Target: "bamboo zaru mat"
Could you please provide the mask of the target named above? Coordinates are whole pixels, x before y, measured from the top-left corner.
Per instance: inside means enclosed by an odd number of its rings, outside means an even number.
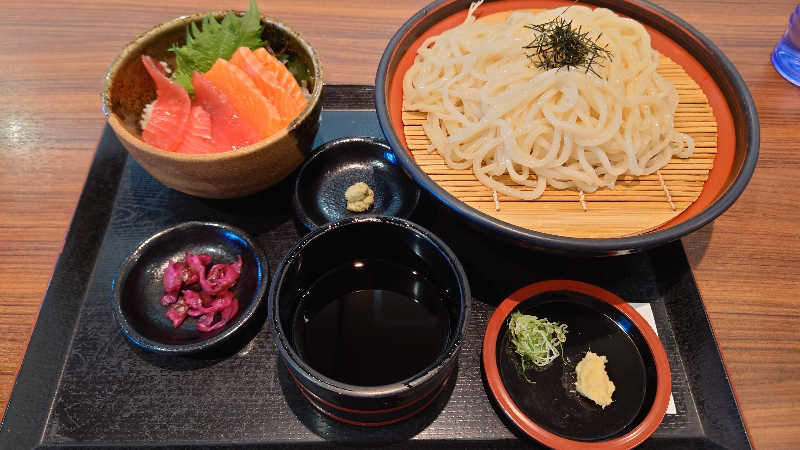
[[[674,157],[671,162],[659,171],[664,185],[659,178],[659,172],[646,176],[621,176],[614,189],[603,188],[593,193],[584,194],[585,211],[580,201],[580,193],[575,190],[558,190],[549,186],[542,196],[535,200],[521,200],[498,194],[499,212],[496,208],[492,190],[479,182],[470,169],[456,170],[449,168],[438,153],[427,150],[430,143],[422,127],[427,113],[404,111],[402,115],[406,144],[420,168],[435,182],[456,198],[479,211],[510,224],[541,232],[564,236],[586,238],[603,238],[628,236],[647,232],[673,219],[699,197],[713,164],[717,149],[717,122],[704,92],[679,64],[662,55],[657,72],[673,83],[679,94],[679,103],[674,118],[676,130],[688,134],[694,138],[696,149],[691,157],[684,159]],[[674,210],[663,186],[669,191]],[[513,184],[506,174],[505,182]]]

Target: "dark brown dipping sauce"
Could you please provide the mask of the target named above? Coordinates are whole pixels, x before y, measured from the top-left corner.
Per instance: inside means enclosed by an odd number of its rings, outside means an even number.
[[[295,318],[294,331],[294,343],[299,354],[313,369],[334,380],[358,386],[374,386],[390,384],[410,378],[434,362],[445,346],[449,337],[449,319],[441,291],[417,271],[385,261],[356,261],[328,272],[322,277],[303,295]],[[350,290],[353,286],[365,287],[364,289]]]

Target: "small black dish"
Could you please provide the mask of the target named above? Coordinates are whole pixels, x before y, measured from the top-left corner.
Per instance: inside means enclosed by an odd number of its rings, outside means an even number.
[[[267,305],[270,332],[291,377],[302,395],[320,412],[336,420],[353,425],[375,427],[401,422],[425,410],[443,393],[456,370],[457,359],[469,319],[471,296],[465,272],[453,252],[436,236],[421,226],[400,218],[385,216],[367,216],[342,219],[316,228],[299,240],[284,258],[275,273]],[[380,291],[380,296],[359,298],[358,302],[348,303],[337,301],[353,294]],[[438,312],[435,319],[428,315],[410,314],[403,306],[412,306]]]
[[[664,348],[648,324],[625,302],[609,292],[588,284],[564,280],[534,283],[514,293],[499,306],[489,323],[484,341],[483,360],[490,388],[501,408],[521,430],[549,447],[627,448],[637,445],[653,432],[661,422],[668,403],[671,378]],[[508,328],[508,317],[516,311],[568,325],[567,339],[562,348],[563,355],[544,368],[528,367],[524,374],[517,354],[513,351]],[[608,357],[606,369],[616,388],[609,406],[602,408],[576,392],[575,367],[589,351]]]
[[[309,229],[343,218],[368,214],[392,216],[407,218],[413,213],[419,201],[420,189],[406,174],[398,164],[395,154],[387,144],[375,138],[369,137],[349,137],[330,141],[318,147],[302,166],[297,175],[293,197],[293,206],[298,219]],[[348,187],[363,180],[374,191],[374,202],[371,208],[361,214],[347,210],[344,194]]]
[[[177,355],[197,353],[208,350],[228,340],[253,317],[265,295],[269,280],[268,262],[264,254],[250,237],[241,230],[227,225],[207,222],[186,222],[161,231],[144,241],[128,257],[122,265],[119,274],[112,287],[112,310],[121,330],[128,339],[143,349],[159,353]],[[233,288],[234,296],[239,302],[239,311],[223,328],[207,333],[198,331],[194,324],[195,319],[189,317],[179,328],[175,328],[165,315],[167,310],[160,302],[163,292],[163,274],[170,260],[182,261],[186,252],[197,254],[204,253],[212,256],[212,263],[234,263],[239,254],[243,262],[241,275]]]

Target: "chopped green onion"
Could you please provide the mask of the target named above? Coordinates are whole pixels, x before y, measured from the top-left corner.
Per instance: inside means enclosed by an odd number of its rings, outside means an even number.
[[[532,364],[541,367],[547,366],[561,354],[560,350],[563,343],[566,339],[567,325],[549,321],[545,318],[540,319],[535,316],[525,315],[518,312],[513,312],[509,321],[508,328],[511,335],[511,341],[515,347],[515,351],[520,357],[522,364],[523,372],[527,365]]]

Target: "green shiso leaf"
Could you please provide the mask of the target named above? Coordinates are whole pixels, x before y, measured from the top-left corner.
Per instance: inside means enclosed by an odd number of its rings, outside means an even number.
[[[540,319],[535,316],[521,314],[520,312],[513,312],[509,321],[508,329],[511,334],[511,341],[515,348],[515,352],[520,356],[523,372],[527,365],[533,364],[540,367],[546,366],[559,356],[562,345],[566,340],[567,325],[556,322],[551,322],[544,318]]]
[[[205,73],[211,68],[218,58],[230,59],[235,51],[240,47],[248,47],[254,50],[264,45],[261,39],[262,26],[258,9],[255,0],[250,0],[250,7],[246,14],[240,17],[230,11],[219,23],[210,15],[203,19],[200,29],[194,23],[186,28],[186,44],[181,47],[174,45],[170,49],[176,56],[176,69],[172,77],[173,81],[182,85],[189,93],[193,94],[191,79],[194,71]]]

